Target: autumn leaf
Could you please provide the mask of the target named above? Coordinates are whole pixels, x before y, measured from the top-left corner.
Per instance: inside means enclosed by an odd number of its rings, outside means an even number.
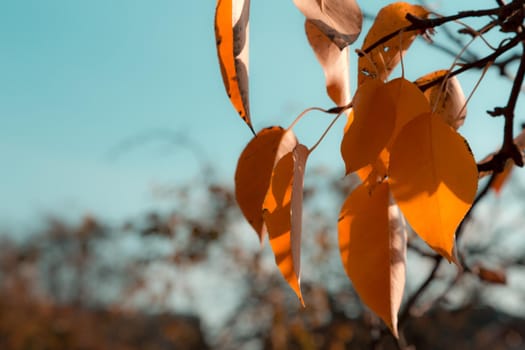
[[[445,82],[434,85],[425,90],[424,94],[427,98],[434,112],[442,117],[444,121],[456,130],[464,124],[467,112],[465,96],[458,79],[454,76],[447,79]],[[443,77],[450,71],[446,70],[439,70],[428,74],[416,80],[415,84],[421,86]]]
[[[218,0],[215,17],[215,33],[218,56],[224,85],[227,93],[234,107],[241,117],[255,134],[252,126],[249,107],[248,69],[249,53],[249,14],[250,0]]]
[[[505,270],[501,269],[491,269],[484,266],[480,264],[475,264],[471,269],[472,272],[479,277],[480,280],[486,282],[494,284],[500,284],[504,285],[507,284],[507,275]]]
[[[385,84],[378,80],[370,80],[358,88],[353,100],[353,116],[345,131],[341,145],[341,152],[346,168],[347,174],[355,171],[375,161],[378,157],[382,149],[384,149],[389,141],[395,126],[395,104],[388,91],[383,88]]]
[[[508,159],[505,164],[503,171],[495,175],[495,177],[490,186],[490,187],[495,193],[499,195],[503,187],[507,182],[511,174],[514,167],[514,163],[512,159]]]
[[[362,23],[362,14],[360,8],[355,0],[294,0],[295,4],[308,20],[322,32],[341,50],[355,41],[358,37],[361,31]]]
[[[405,126],[396,139],[391,150],[389,172],[392,192],[396,201],[410,224],[417,234],[431,247],[450,261],[454,260],[453,253],[455,231],[472,204],[476,193],[478,176],[476,164],[465,140],[437,115],[428,113],[420,115]]]
[[[385,86],[392,100],[395,100],[396,117],[395,128],[392,137],[394,140],[405,125],[419,115],[430,112],[431,106],[420,89],[413,83],[404,78],[396,78],[396,79],[389,81]]]
[[[314,52],[324,71],[326,82],[326,88],[329,96],[337,106],[344,106],[350,102],[349,61],[349,54],[348,47],[341,49],[336,45],[310,20],[305,20],[305,30],[307,38]]]
[[[304,303],[300,287],[300,249],[302,225],[302,205],[304,172],[309,150],[304,145],[298,144],[293,150],[282,157],[277,163],[273,171],[269,188],[263,203],[263,217],[266,225],[271,246],[275,256],[275,260],[284,278],[295,292],[304,307]]]
[[[237,202],[244,216],[259,236],[261,242],[262,242],[266,231],[264,225],[262,210],[264,199],[270,185],[273,169],[277,161],[287,153],[293,150],[297,144],[297,140],[291,131],[287,131],[280,127],[275,126],[263,129],[250,141],[241,154],[239,158],[235,174],[235,193]]]
[[[391,136],[385,147],[381,151],[378,158],[373,162],[358,170],[357,173],[363,181],[369,183],[372,187],[377,179],[381,181],[386,176],[390,157],[390,146],[404,126],[410,121],[421,114],[430,112],[430,106],[424,95],[415,84],[403,78],[397,78],[385,84],[381,89],[384,89],[394,103],[395,125]]]
[[[410,31],[401,33],[374,48],[371,52],[365,54],[358,59],[358,86],[372,78],[376,78],[383,81],[387,79],[390,74],[400,61],[402,56],[408,49],[418,33],[417,31]],[[411,24],[405,17],[408,13],[420,17],[427,17],[429,13],[424,7],[403,2],[396,2],[382,8],[377,15],[364,41],[363,51],[384,37]]]
[[[401,304],[405,284],[406,262],[406,225],[398,207],[392,200],[387,181],[377,185],[372,193],[362,184],[352,192],[343,205],[340,213],[338,227],[339,245],[343,266],[355,289],[364,303],[384,320],[397,338],[397,314]]]

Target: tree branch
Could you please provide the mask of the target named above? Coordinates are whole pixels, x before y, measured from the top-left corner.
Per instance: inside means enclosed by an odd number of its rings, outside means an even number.
[[[464,18],[473,17],[479,17],[496,15],[503,20],[511,15],[516,10],[523,6],[525,2],[524,0],[513,0],[510,4],[491,9],[464,11],[459,12],[455,15],[441,17],[429,19],[420,18],[410,14],[410,13],[406,15],[406,19],[412,23],[405,27],[399,29],[383,37],[363,50],[357,55],[362,56],[372,50],[403,32],[414,31],[423,31],[440,26],[446,23]]]

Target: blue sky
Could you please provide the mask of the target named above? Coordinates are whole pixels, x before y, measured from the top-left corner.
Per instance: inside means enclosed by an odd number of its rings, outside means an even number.
[[[151,194],[154,187],[198,181],[201,162],[209,158],[222,182],[231,186],[236,159],[252,135],[230,105],[223,88],[214,45],[213,22],[215,0],[181,1],[95,0],[87,2],[26,0],[0,2],[0,230],[31,222],[47,214],[74,217],[89,213],[112,219],[128,217],[151,209],[169,207],[169,202],[160,202]],[[303,109],[313,106],[332,106],[325,94],[323,74],[304,36],[302,16],[290,0],[252,1],[250,69],[251,107],[255,129],[276,124],[287,126]],[[501,127],[501,121],[487,117],[484,111],[505,103],[510,83],[490,74],[472,100],[466,125],[460,131],[466,136],[478,158],[499,146],[500,138],[491,137],[493,130]],[[452,60],[418,40],[405,60],[407,78],[414,79],[430,70],[446,68]],[[341,120],[310,159],[313,165],[323,164],[342,172],[339,147],[344,121]],[[295,129],[302,142],[311,146],[318,138],[320,129],[328,124],[330,118],[312,112]],[[173,143],[160,136],[115,157],[115,151],[123,142],[141,135],[168,135]],[[439,11],[444,13],[479,5],[494,6],[492,1],[443,2]],[[466,74],[460,78],[467,94],[474,85],[477,74]],[[389,1],[377,1],[372,5],[362,2],[365,10],[372,14]],[[354,55],[351,59],[352,85],[356,71]],[[204,155],[197,158],[188,146]]]

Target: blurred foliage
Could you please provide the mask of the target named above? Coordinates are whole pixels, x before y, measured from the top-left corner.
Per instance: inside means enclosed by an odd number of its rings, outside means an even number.
[[[194,185],[165,189],[164,195],[174,203],[172,212],[148,214],[120,225],[112,225],[88,216],[79,223],[69,223],[63,219],[49,218],[43,230],[18,243],[9,236],[2,238],[0,256],[0,349],[205,349],[209,347],[220,349],[371,349],[396,349],[397,345],[379,320],[362,305],[344,275],[337,251],[335,228],[331,226],[330,205],[338,206],[356,182],[351,178],[336,180],[322,168],[311,172],[312,179],[305,192],[305,209],[304,294],[307,307],[303,309],[278,272],[268,249],[260,249],[254,231],[243,222],[230,189],[206,179],[197,192]],[[506,271],[511,267],[521,268],[525,260],[522,256],[501,255],[491,240],[477,240],[462,245],[465,261],[474,261],[469,272],[459,274],[454,266],[441,266],[431,282],[436,285],[420,296],[401,327],[402,340],[409,348],[426,349],[462,348],[481,349],[516,349],[525,347],[525,321],[487,306],[486,285],[507,290]],[[409,271],[407,291],[410,296],[429,272],[434,256],[413,234],[410,244],[409,258],[421,261],[421,270]],[[219,321],[211,322],[219,307],[229,309]],[[475,215],[469,226],[479,234]],[[495,267],[486,267],[482,261],[491,261]],[[516,186],[515,195],[523,190]]]

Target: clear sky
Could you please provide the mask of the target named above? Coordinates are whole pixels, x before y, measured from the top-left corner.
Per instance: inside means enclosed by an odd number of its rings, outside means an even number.
[[[0,231],[51,213],[69,217],[92,213],[108,218],[123,218],[171,203],[161,203],[151,194],[155,186],[174,185],[194,180],[197,185],[201,163],[208,160],[216,167],[218,179],[231,186],[237,157],[252,135],[231,107],[223,88],[214,45],[213,20],[215,0],[180,1],[94,0],[88,2],[56,0],[0,1]],[[331,107],[331,103],[325,95],[323,74],[304,36],[303,17],[290,0],[252,1],[250,69],[251,107],[255,129],[276,124],[287,126],[303,109],[313,106]],[[498,147],[501,138],[493,139],[491,134],[502,123],[485,115],[485,110],[504,105],[510,84],[490,74],[473,99],[466,125],[460,130],[469,140],[478,159]],[[419,39],[406,58],[406,77],[412,80],[431,70],[447,68],[451,60]],[[324,164],[342,172],[339,147],[344,121],[340,120],[311,160],[312,164]],[[301,141],[308,145],[313,145],[329,117],[313,113],[295,129]],[[443,14],[484,5],[494,6],[495,1],[470,1],[435,2]],[[365,11],[372,14],[389,1],[361,2]],[[461,78],[467,95],[474,85],[476,74],[467,74]],[[148,141],[122,148],[122,143],[138,137]],[[353,85],[356,68],[354,53],[351,66]]]

